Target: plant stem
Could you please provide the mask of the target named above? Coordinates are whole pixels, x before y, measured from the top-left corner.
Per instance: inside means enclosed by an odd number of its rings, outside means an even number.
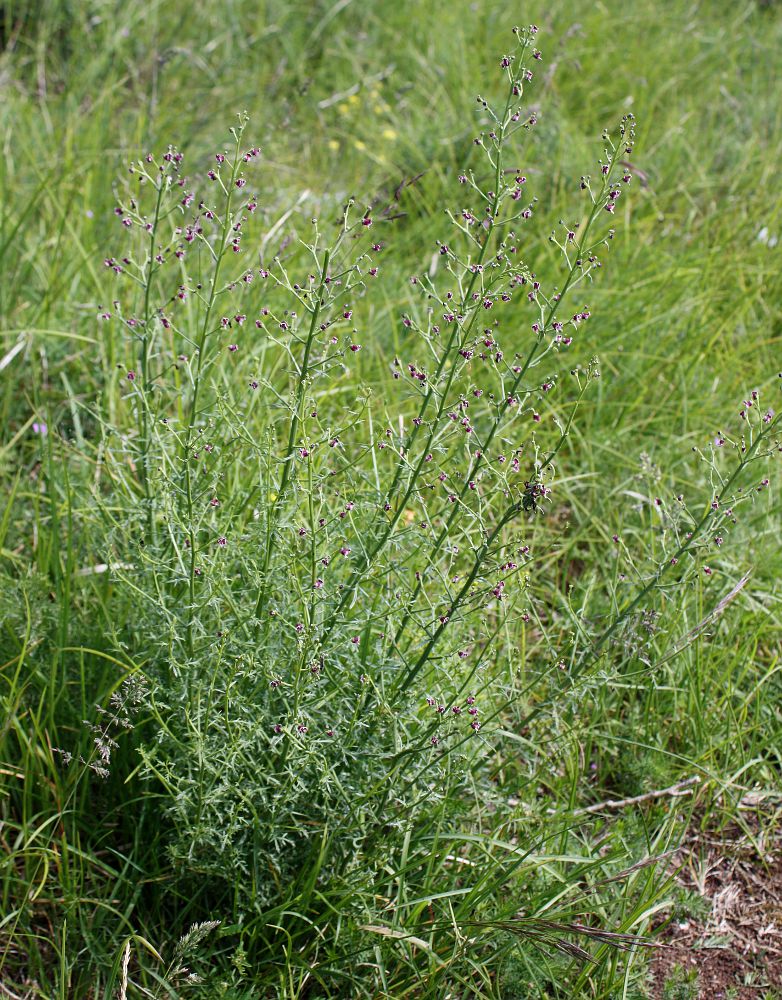
[[[235,131],[235,148],[229,185],[226,190],[224,216],[219,250],[215,257],[211,286],[198,341],[196,368],[189,420],[184,442],[182,459],[184,467],[189,550],[189,572],[186,644],[188,655],[192,656],[194,649],[193,634],[195,603],[195,589],[197,546],[197,533],[194,520],[193,488],[191,467],[192,459],[191,451],[195,426],[198,414],[198,402],[202,379],[203,364],[213,308],[219,292],[218,280],[232,226],[231,205],[240,162],[239,151],[242,129],[238,127]]]
[[[255,616],[259,617],[268,593],[267,576],[272,554],[274,550],[280,514],[295,462],[295,451],[299,427],[301,422],[310,368],[310,358],[323,302],[331,251],[327,249],[324,254],[315,302],[311,309],[311,318],[295,391],[295,399],[288,437],[281,480],[269,517],[269,528],[261,575],[261,583],[255,609]]]

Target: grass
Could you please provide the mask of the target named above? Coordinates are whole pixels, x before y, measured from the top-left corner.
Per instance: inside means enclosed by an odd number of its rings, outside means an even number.
[[[684,494],[703,504],[712,497],[711,473],[697,455],[718,432],[735,433],[741,402],[754,387],[778,410],[782,282],[778,263],[782,200],[775,181],[782,152],[782,114],[770,82],[779,76],[782,24],[774,4],[608,2],[585,10],[561,2],[513,13],[504,4],[228,3],[218,5],[12,2],[0,6],[0,267],[2,434],[0,753],[0,982],[9,994],[34,997],[219,996],[643,997],[647,986],[648,953],[597,932],[649,935],[674,902],[663,864],[651,863],[693,831],[735,823],[773,828],[780,767],[780,512],[773,481],[683,587],[650,597],[654,628],[623,628],[607,653],[577,680],[549,665],[629,602],[634,574],[659,563],[663,542],[648,497]],[[524,530],[537,559],[517,614],[486,620],[494,635],[480,677],[496,716],[480,752],[462,749],[410,783],[410,803],[395,812],[373,764],[417,734],[417,709],[410,706],[343,765],[358,814],[322,822],[268,900],[269,872],[251,873],[257,896],[207,862],[227,856],[221,830],[256,831],[257,822],[225,815],[233,800],[192,801],[177,764],[184,746],[194,787],[222,790],[223,746],[242,747],[234,785],[240,788],[260,759],[248,734],[270,709],[251,672],[223,676],[223,645],[192,661],[198,682],[161,684],[165,664],[181,662],[167,616],[149,601],[150,575],[95,571],[144,531],[137,480],[107,430],[137,433],[117,366],[130,367],[135,353],[125,333],[94,318],[118,293],[102,261],[119,248],[114,207],[131,159],[174,142],[195,169],[221,147],[235,111],[249,111],[248,139],[263,148],[262,205],[270,245],[314,216],[335,217],[345,197],[393,209],[384,224],[383,289],[353,304],[364,347],[318,403],[331,418],[356,425],[356,441],[373,440],[390,411],[388,365],[410,351],[398,317],[422,309],[407,277],[427,271],[446,228],[442,207],[459,204],[458,172],[474,162],[475,94],[499,99],[495,64],[508,43],[509,19],[539,21],[545,59],[535,74],[542,118],[521,164],[538,199],[536,267],[549,278],[558,264],[544,237],[580,209],[577,179],[600,154],[599,132],[629,110],[638,121],[633,192],[621,200],[611,252],[587,299],[593,318],[578,338],[573,364],[599,354],[601,377],[590,386],[557,461],[556,504]],[[146,675],[153,691],[113,749],[111,774],[103,780],[76,762],[66,769],[55,747],[94,761],[90,729],[129,675]],[[255,486],[244,462],[222,467],[221,492],[241,521]],[[332,766],[329,755],[295,758],[308,782],[291,815],[328,798],[316,780]],[[641,795],[698,776],[696,794],[583,813],[589,805]],[[288,437],[271,406],[259,408],[244,426],[253,434]],[[750,580],[698,636],[685,639],[749,570]],[[219,596],[241,608],[254,604],[257,591],[239,581]],[[291,850],[302,827],[261,817]],[[738,805],[750,789],[765,803],[750,824]],[[177,945],[190,926],[211,920],[222,923]],[[554,400],[545,415],[568,416],[567,406]],[[360,655],[373,664],[368,625]],[[194,628],[213,623],[217,598]],[[212,703],[229,705],[215,730]],[[612,535],[620,535],[628,558],[616,557]],[[188,984],[185,965],[206,980]]]

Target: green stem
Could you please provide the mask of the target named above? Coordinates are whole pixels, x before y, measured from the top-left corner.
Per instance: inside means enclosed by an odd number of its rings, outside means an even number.
[[[290,425],[282,475],[272,509],[269,514],[269,529],[267,533],[267,542],[261,573],[261,583],[255,609],[255,616],[259,617],[268,593],[267,579],[270,563],[276,540],[279,518],[295,462],[295,451],[298,433],[302,417],[310,368],[310,359],[323,301],[330,258],[330,250],[325,250],[316,299],[311,311],[311,319],[295,391],[294,407]]]
[[[469,593],[483,565],[492,545],[502,530],[521,509],[520,503],[513,503],[504,513],[476,553],[471,570],[458,593],[451,603],[447,613],[430,637],[416,661],[400,679],[396,681],[393,687],[392,694],[411,683],[429,659],[436,644]]]
[[[187,615],[186,642],[188,653],[191,657],[194,649],[193,638],[197,544],[197,533],[194,520],[193,486],[191,469],[193,436],[198,413],[198,402],[202,379],[202,372],[212,313],[219,292],[218,280],[228,241],[232,228],[231,205],[240,162],[239,149],[242,129],[237,129],[235,135],[235,148],[229,185],[226,191],[225,207],[220,246],[215,260],[210,292],[197,345],[197,359],[190,413],[183,449],[189,552],[189,572],[188,593],[189,599]]]
[[[155,247],[166,178],[163,174],[158,177],[158,187],[152,227],[149,234],[148,267],[144,283],[144,313],[141,339],[142,343],[142,350],[140,362],[141,376],[141,390],[139,394],[141,451],[141,474],[142,486],[147,506],[148,527],[151,535],[154,529],[154,523],[149,482],[149,401],[147,392],[148,388],[149,353],[151,342],[149,331],[151,316],[151,293],[154,275],[158,269],[154,267]]]
[[[324,627],[324,637],[331,631],[339,615],[343,612],[359,581],[387,543],[415,486],[433,437],[433,430],[419,459],[404,496],[397,509],[387,523],[386,530],[373,548],[364,555],[360,565],[352,574],[346,586],[339,603]],[[536,340],[511,385],[509,395],[514,396],[544,343],[545,334],[554,320],[557,310],[574,281],[579,269],[575,261],[570,269],[557,301],[550,304]],[[464,480],[457,499],[462,500],[483,463],[485,455],[501,425],[500,415],[492,425],[488,435]],[[600,196],[593,204],[581,237],[581,247],[585,245],[592,226],[604,202],[605,195],[609,188],[614,167],[618,157],[614,155],[611,161],[609,172],[604,178]],[[436,540],[430,559],[430,564],[447,537],[459,509],[458,501],[452,509]],[[440,418],[446,406],[446,399],[455,371],[455,365],[451,370],[436,419]],[[400,636],[409,619],[409,611],[396,633]],[[545,465],[549,463],[562,445],[561,438],[555,450],[546,460]],[[420,591],[423,583],[419,580],[416,585],[412,604]],[[501,158],[498,154],[497,165],[497,188],[501,169]],[[491,235],[491,230],[482,249],[483,253]],[[499,191],[496,196],[498,209]],[[472,287],[472,282],[468,289],[468,296]],[[496,219],[496,210],[492,217]]]
[[[663,577],[693,545],[714,513],[710,505],[700,520],[671,557],[662,564],[649,583],[643,587],[630,604],[617,617],[592,646],[584,660],[580,664],[572,676],[577,676],[591,664],[596,661],[601,650],[627,619],[645,600],[648,595],[656,588]],[[724,485],[717,497],[717,502],[721,504],[743,470],[750,462],[760,443],[780,419],[776,417],[765,433],[761,432],[749,448]]]
[[[447,406],[448,397],[457,369],[457,365],[452,365],[448,373],[446,383],[430,429],[429,436],[413,471],[410,476],[403,496],[392,515],[387,521],[380,537],[362,556],[345,587],[337,607],[324,625],[324,638],[333,628],[339,616],[352,598],[354,591],[367,569],[385,547],[393,532],[417,483],[438,424]],[[466,309],[471,299],[487,251],[496,228],[502,197],[500,186],[502,175],[502,139],[513,94],[512,87],[509,91],[503,116],[503,125],[499,133],[499,145],[495,167],[494,198],[490,226],[483,241],[473,273],[459,306],[459,311]],[[458,324],[454,324],[454,328],[431,379],[409,437],[402,450],[406,455],[413,446],[431,400],[435,393],[435,387],[444,370],[460,331]],[[386,494],[386,502],[390,501],[395,494],[406,466],[404,458],[400,457],[393,480]],[[478,314],[476,307],[466,328],[461,331],[466,339],[469,335]]]

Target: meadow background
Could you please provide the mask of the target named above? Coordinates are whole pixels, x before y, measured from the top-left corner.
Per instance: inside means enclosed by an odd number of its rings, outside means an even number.
[[[593,317],[578,341],[574,363],[599,355],[602,376],[586,396],[558,465],[558,505],[536,528],[546,554],[536,571],[542,594],[587,591],[613,572],[612,535],[632,521],[645,554],[656,548],[654,526],[632,512],[637,494],[710,493],[709,477],[692,453],[736,426],[741,402],[754,387],[779,410],[778,370],[782,369],[782,193],[778,182],[782,148],[782,12],[778,4],[628,0],[623,3],[373,2],[85,2],[5,0],[0,7],[0,350],[2,369],[0,568],[0,699],[0,993],[12,997],[221,996],[641,997],[650,995],[649,954],[597,938],[576,941],[596,960],[535,944],[506,925],[513,913],[555,914],[562,895],[571,920],[618,933],[644,934],[705,904],[676,890],[662,863],[632,866],[673,849],[693,833],[736,827],[755,841],[773,837],[779,807],[782,514],[773,488],[761,495],[665,621],[659,645],[640,666],[632,651],[585,694],[579,708],[548,713],[545,731],[515,731],[512,713],[501,720],[491,779],[504,795],[505,813],[474,784],[472,810],[458,819],[465,836],[489,836],[469,863],[488,869],[529,843],[540,858],[508,873],[497,911],[497,891],[465,900],[464,881],[448,882],[446,957],[425,928],[443,891],[439,871],[420,876],[404,930],[365,931],[382,922],[367,899],[320,899],[318,934],[304,908],[296,930],[275,910],[274,933],[236,904],[230,886],[204,892],[176,875],[162,809],[138,772],[138,742],[154,738],[154,721],[143,711],[135,729],[119,739],[108,780],[65,767],[53,747],[89,754],[94,704],[106,706],[144,645],[136,597],[121,581],[79,571],[104,561],[105,552],[90,550],[91,486],[100,431],[93,412],[121,424],[123,386],[115,371],[132,356],[118,328],[99,327],[95,315],[117,294],[103,257],[117,252],[116,183],[137,156],[175,144],[195,167],[222,148],[237,111],[249,112],[248,141],[263,149],[258,188],[280,223],[333,210],[351,194],[361,203],[394,203],[398,218],[384,225],[383,292],[354,306],[365,349],[350,362],[353,385],[382,398],[412,296],[408,277],[429,267],[446,206],[458,204],[457,174],[472,161],[476,93],[497,94],[496,68],[514,23],[536,22],[543,56],[531,98],[541,121],[522,155],[545,235],[576,203],[578,179],[600,154],[600,131],[629,111],[637,118],[634,183],[617,210],[612,251],[587,299]],[[642,794],[698,776],[695,795],[651,799],[637,807],[577,816],[588,805]],[[705,633],[676,655],[664,655],[751,569],[749,582]],[[187,984],[174,946],[192,923],[222,920],[186,957],[205,982]],[[508,634],[496,670],[534,660],[540,636],[522,630]],[[329,947],[336,923],[350,944]]]

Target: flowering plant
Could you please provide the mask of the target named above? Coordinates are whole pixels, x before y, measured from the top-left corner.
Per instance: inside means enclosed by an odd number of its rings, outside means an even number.
[[[370,302],[383,291],[384,249],[393,232],[385,206],[347,201],[333,219],[278,216],[262,195],[262,150],[246,143],[243,115],[201,181],[185,176],[183,154],[172,148],[134,163],[115,211],[132,247],[104,261],[130,291],[99,312],[101,321],[122,324],[131,334],[119,373],[134,433],[105,430],[106,481],[95,494],[106,529],[107,562],[145,609],[143,635],[116,634],[116,642],[143,652],[156,731],[141,747],[144,774],[162,788],[169,854],[181,885],[205,891],[217,910],[231,908],[234,925],[259,941],[301,940],[341,897],[359,931],[384,934],[370,920],[378,879],[414,897],[431,891],[433,858],[445,897],[462,896],[465,834],[466,782],[485,808],[497,808],[491,761],[508,714],[523,707],[517,728],[526,734],[556,699],[572,704],[619,644],[638,652],[639,615],[649,635],[654,597],[685,585],[699,569],[698,555],[742,499],[737,485],[747,466],[764,456],[776,418],[753,397],[743,409],[749,432],[733,442],[739,463],[727,474],[709,457],[718,486],[705,514],[658,500],[664,556],[639,573],[631,596],[610,595],[611,619],[574,613],[572,634],[551,639],[552,618],[536,593],[538,524],[557,510],[557,463],[571,436],[579,406],[601,373],[597,357],[579,362],[582,330],[591,317],[585,294],[613,240],[616,209],[632,181],[633,116],[605,134],[595,169],[576,182],[584,200],[579,220],[555,225],[536,264],[530,230],[539,211],[516,147],[539,121],[525,99],[540,57],[533,27],[515,32],[515,50],[500,61],[506,96],[498,105],[478,97],[482,131],[473,139],[478,158],[458,176],[459,201],[426,269],[410,278],[411,305],[403,315],[381,394],[360,383],[360,355],[382,350],[391,336],[372,324]],[[527,679],[498,680],[497,663],[527,625],[541,636],[541,662]],[[518,859],[512,854],[469,887],[463,901],[488,919]],[[423,920],[450,934],[446,919],[422,910],[393,914],[393,933],[418,934]],[[512,924],[529,939],[573,948],[542,918]]]

